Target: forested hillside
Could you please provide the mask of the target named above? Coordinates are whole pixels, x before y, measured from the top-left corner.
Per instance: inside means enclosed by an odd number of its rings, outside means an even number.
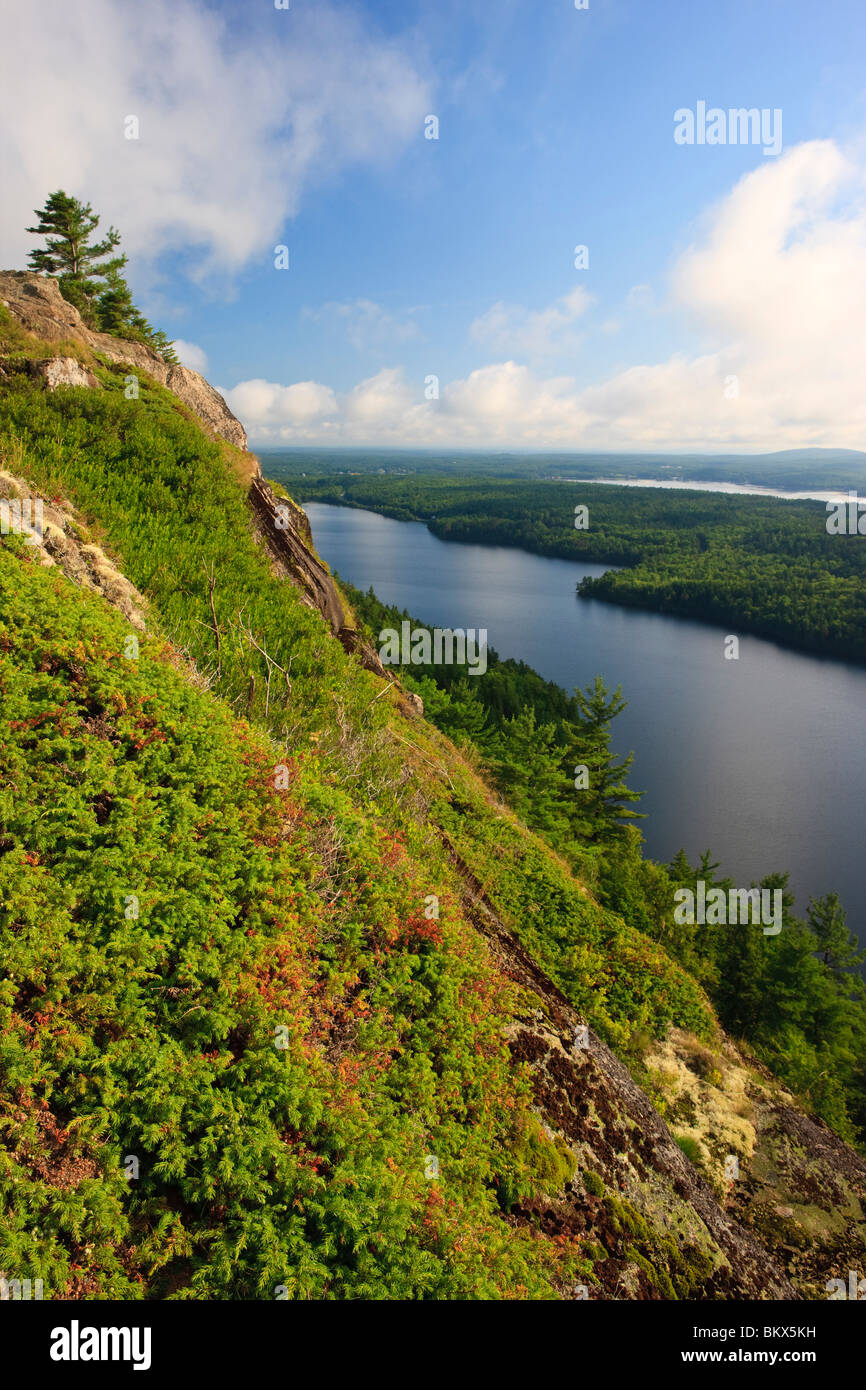
[[[578,452],[469,450],[456,448],[446,452],[430,449],[277,446],[271,445],[260,451],[267,473],[294,481],[300,478],[340,477],[376,474],[486,478],[496,483],[504,479],[548,480],[641,479],[735,483],[790,491],[866,489],[866,452],[858,449],[809,448],[785,450],[773,453],[734,454]]]
[[[43,366],[59,352],[0,310],[0,463],[3,496],[43,502],[47,521],[40,541],[4,533],[0,547],[0,1268],[6,1278],[42,1278],[46,1297],[163,1299],[384,1298],[631,1298],[822,1297],[826,1279],[864,1258],[866,1169],[853,1150],[722,1034],[707,992],[678,945],[645,929],[665,917],[640,902],[648,887],[638,867],[613,906],[611,832],[618,835],[618,768],[610,767],[609,794],[572,824],[550,798],[545,826],[513,755],[501,775],[471,737],[457,745],[410,706],[406,682],[368,670],[279,563],[248,498],[258,469],[142,369],[129,393],[129,365],[102,355],[80,334],[63,345],[93,380],[50,390]],[[594,754],[603,765],[610,700],[589,691],[585,708],[561,707],[582,740],[595,718]],[[724,1175],[732,1152],[743,1170],[734,1187]],[[554,695],[534,684],[541,718]]]

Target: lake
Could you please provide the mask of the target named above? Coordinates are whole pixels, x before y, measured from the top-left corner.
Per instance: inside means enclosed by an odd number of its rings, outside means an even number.
[[[740,635],[739,660],[724,659],[724,629],[576,597],[576,584],[584,574],[601,575],[606,566],[536,556],[519,550],[444,541],[432,535],[422,523],[400,522],[366,511],[310,502],[305,506],[319,553],[349,582],[405,609],[428,626],[486,628],[489,643],[501,656],[521,659],[569,691],[601,674],[609,686],[621,685],[629,704],[613,725],[613,744],[618,753],[636,752],[629,785],[644,792],[641,827],[650,857],[666,862],[683,846],[693,864],[707,847],[738,888],[774,870],[788,870],[801,913],[809,897],[838,891],[853,931],[866,940],[866,920],[859,883],[866,781],[866,744],[862,732],[866,698],[866,668],[786,650],[754,636]]]
[[[719,481],[660,480],[647,478],[639,479],[593,478],[589,479],[562,479],[567,482],[592,483],[616,486],[707,492],[732,495],[758,496],[789,500],[817,500],[834,503],[847,502],[850,494],[846,492],[829,490],[781,490],[765,486]]]

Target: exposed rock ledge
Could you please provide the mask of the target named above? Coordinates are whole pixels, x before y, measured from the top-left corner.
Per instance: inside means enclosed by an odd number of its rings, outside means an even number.
[[[295,583],[307,603],[321,613],[347,652],[356,656],[363,666],[381,676],[386,674],[378,655],[356,630],[347,624],[345,611],[329,569],[315,554],[309,522],[305,512],[288,497],[278,497],[265,479],[258,472],[252,479],[248,496],[256,520],[259,533],[270,550],[277,572]]]
[[[86,327],[77,309],[63,298],[56,280],[33,272],[1,271],[0,276],[0,299],[21,326],[45,340],[59,342],[70,340],[82,343],[111,362],[124,364],[149,375],[179,398],[215,433],[236,447],[245,450],[247,446],[244,428],[230,410],[222,396],[198,373],[184,366],[167,364],[150,348],[143,344],[93,331]]]
[[[87,329],[77,309],[63,298],[56,279],[27,271],[0,271],[0,300],[24,329],[49,342],[78,342],[110,362],[122,364],[147,374],[176,395],[212,432],[246,453],[246,433],[221,396],[202,376],[188,368],[167,364],[148,346]],[[247,453],[249,468],[232,462],[237,475],[250,483],[248,498],[261,536],[270,551],[277,571],[297,585],[306,601],[321,613],[348,653],[355,655],[364,667],[381,676],[387,675],[375,651],[348,622],[330,571],[315,554],[307,515],[289,498],[277,498],[262,476],[256,456]],[[29,369],[45,377],[49,390],[61,385],[99,386],[93,374],[73,359],[60,355],[52,359],[31,362]]]
[[[132,626],[142,631],[146,628],[145,614],[147,606],[146,600],[97,545],[89,543],[85,532],[77,520],[71,502],[50,503],[34,491],[26,481],[0,469],[0,498],[27,502],[26,523],[21,533],[27,535],[26,545],[31,546],[35,560],[45,567],[58,566],[66,576],[81,587],[100,594],[124,615]],[[38,528],[31,525],[37,514],[39,519]]]

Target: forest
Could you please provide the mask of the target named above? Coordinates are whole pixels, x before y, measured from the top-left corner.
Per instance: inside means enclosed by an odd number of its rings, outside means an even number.
[[[292,479],[299,498],[366,507],[396,519],[422,521],[441,539],[516,547],[542,555],[611,565],[607,574],[579,582],[579,596],[698,619],[789,646],[859,662],[866,661],[866,537],[827,533],[828,512],[823,502],[572,483],[509,481],[412,475]],[[585,529],[576,528],[575,507],[587,508]]]
[[[866,452],[860,450],[819,448],[794,449],[762,454],[604,453],[453,450],[446,452],[431,449],[287,447],[268,445],[261,450],[270,474],[292,478],[384,475],[458,478],[469,475],[477,478],[561,481],[605,479],[722,482],[793,491],[866,489]]]

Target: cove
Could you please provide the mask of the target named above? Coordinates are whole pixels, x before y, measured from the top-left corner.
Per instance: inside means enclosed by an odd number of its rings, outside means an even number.
[[[862,904],[863,814],[866,801],[865,668],[787,650],[759,638],[740,634],[739,660],[724,660],[725,629],[575,597],[575,585],[584,574],[601,575],[606,566],[536,556],[516,549],[444,541],[432,535],[422,523],[396,521],[367,511],[311,502],[305,506],[319,553],[344,578],[432,626],[487,629],[489,645],[503,657],[521,659],[569,691],[600,673],[611,688],[620,683],[629,705],[612,726],[616,751],[636,753],[629,784],[645,793],[639,808],[648,817],[640,825],[650,857],[667,862],[682,845],[693,864],[707,847],[738,889],[769,872],[787,869],[801,914],[809,897],[838,891],[852,929],[866,942],[866,910]]]

